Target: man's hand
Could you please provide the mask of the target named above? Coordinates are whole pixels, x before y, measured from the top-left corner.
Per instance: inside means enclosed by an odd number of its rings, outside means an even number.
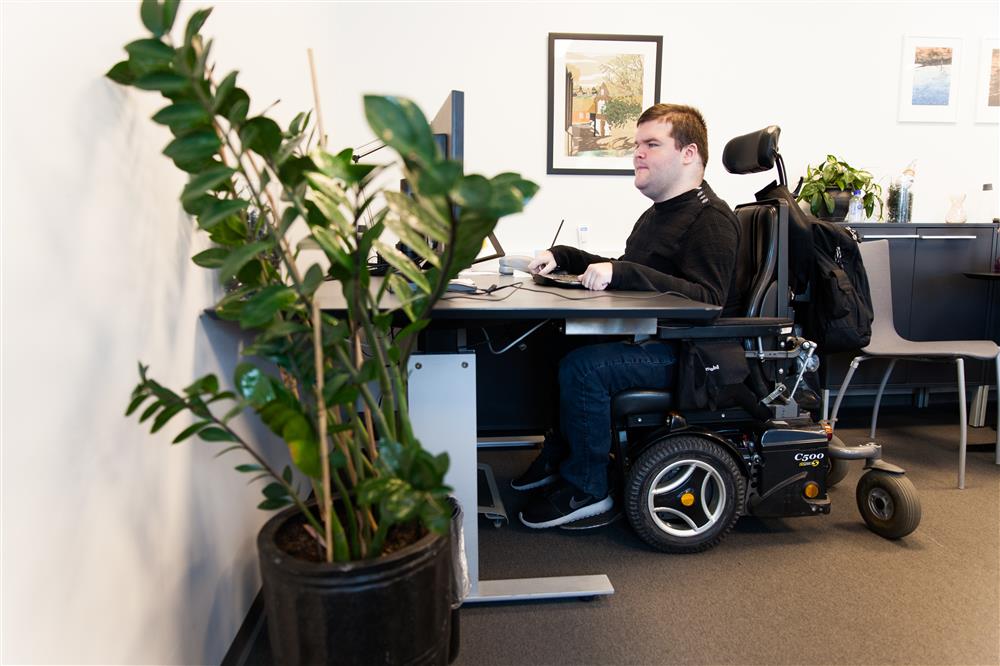
[[[613,266],[611,262],[591,263],[580,277],[580,281],[588,290],[605,290],[609,285],[612,278],[613,270]]]
[[[544,275],[550,273],[558,266],[553,254],[550,251],[546,250],[537,255],[528,265],[528,272]]]

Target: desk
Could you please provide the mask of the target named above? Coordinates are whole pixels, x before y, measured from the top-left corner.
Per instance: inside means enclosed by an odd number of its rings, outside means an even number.
[[[472,592],[465,602],[502,601],[595,596],[614,593],[608,577],[604,574],[498,580],[479,580],[477,494],[476,355],[470,352],[435,354],[413,354],[409,360],[408,398],[412,427],[425,448],[432,453],[448,452],[451,463],[446,479],[464,510],[464,540]],[[693,323],[706,323],[718,316],[721,308],[677,296],[637,292],[597,292],[537,286],[528,278],[477,275],[472,278],[480,288],[511,285],[490,295],[480,296],[450,292],[434,307],[432,319],[475,322],[490,320],[565,320],[567,333],[655,333],[657,319]],[[324,283],[315,294],[322,309],[340,311],[346,307],[338,283]],[[387,305],[395,300],[387,295]]]

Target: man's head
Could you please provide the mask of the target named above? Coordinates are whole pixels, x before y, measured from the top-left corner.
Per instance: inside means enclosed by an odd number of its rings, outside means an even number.
[[[656,104],[644,111],[638,119],[635,140],[636,148],[633,159],[635,170],[635,185],[644,195],[657,202],[666,200],[701,185],[708,156],[706,124],[700,112],[693,107],[674,104]]]

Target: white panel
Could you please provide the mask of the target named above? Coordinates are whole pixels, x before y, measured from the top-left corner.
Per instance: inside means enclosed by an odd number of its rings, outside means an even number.
[[[463,525],[470,578],[473,582],[472,594],[475,594],[478,577],[478,548],[476,422],[476,373],[475,354],[424,354],[412,356],[409,362],[409,408],[414,432],[425,449],[433,453],[448,452],[451,466],[445,480],[451,485],[464,513]]]

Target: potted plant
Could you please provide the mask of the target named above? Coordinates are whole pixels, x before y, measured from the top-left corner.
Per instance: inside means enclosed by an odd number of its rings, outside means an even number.
[[[796,197],[797,201],[807,201],[813,215],[822,219],[844,220],[850,198],[854,190],[861,190],[863,197],[863,204],[867,217],[872,217],[876,203],[879,207],[878,219],[882,218],[882,187],[874,182],[872,173],[854,168],[833,155],[827,155],[826,160],[814,169],[808,165],[805,178]]]
[[[501,216],[520,211],[538,187],[510,172],[491,178],[463,174],[462,164],[441,157],[423,113],[408,99],[365,96],[365,115],[376,136],[398,153],[412,196],[373,188],[379,168],[353,163],[350,149],[335,153],[309,148],[310,114],[298,114],[285,130],[264,114],[250,115],[250,96],[237,84],[237,72],[217,73],[201,30],[212,9],[194,11],[179,37],[172,35],[178,1],[143,0],[139,14],[150,34],[124,46],[129,57],[110,68],[106,76],[123,85],[161,93],[168,103],[152,117],[175,137],[162,152],[190,176],[179,201],[215,245],[193,257],[195,264],[215,270],[229,289],[213,310],[220,318],[236,322],[253,336],[235,373],[231,392],[212,374],[198,378],[180,392],[159,384],[143,364],[126,415],[136,414],[156,432],[182,412],[195,418],[173,441],[197,437],[245,456],[235,468],[261,482],[264,510],[283,509],[260,532],[258,543],[272,651],[279,663],[439,663],[446,660],[451,599],[450,508],[444,479],[449,458],[426,453],[414,435],[408,418],[406,362],[449,280],[471,263]],[[231,427],[234,419],[251,411],[287,443],[292,466],[275,467]],[[323,312],[315,296],[324,279],[336,280],[348,305],[344,313]],[[289,230],[324,253],[330,267],[303,266]],[[367,256],[376,249],[392,268],[379,283],[368,275]],[[391,243],[386,231],[403,241],[429,269],[422,270]],[[359,234],[361,216],[377,209],[366,230]]]

